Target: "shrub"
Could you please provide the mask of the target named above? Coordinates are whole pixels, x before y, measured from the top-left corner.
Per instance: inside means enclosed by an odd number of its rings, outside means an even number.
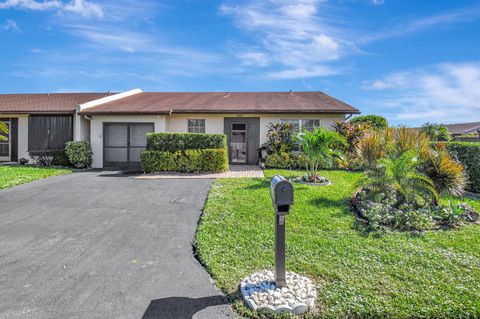
[[[226,147],[226,136],[223,134],[214,134],[192,133],[147,133],[147,150],[169,151],[172,152],[179,150],[204,149],[218,149]]]
[[[388,127],[388,123],[387,119],[381,116],[377,115],[361,115],[363,116],[358,116],[353,118],[348,121],[351,123],[361,124],[365,124],[369,125],[372,129],[376,130],[380,130],[384,129]]]
[[[295,144],[294,139],[292,135],[292,131],[291,126],[287,123],[269,123],[267,127],[266,142],[261,146],[266,148],[269,154],[279,154],[286,153],[291,151],[295,148]]]
[[[52,151],[37,151],[29,153],[31,157],[35,159],[37,165],[42,166],[72,166],[66,155],[65,150],[54,150]],[[20,159],[19,164],[24,165],[28,163],[28,159],[26,163]],[[21,164],[22,161],[25,164]]]
[[[59,150],[57,151],[53,151],[51,152],[52,156],[52,159],[51,164],[55,166],[71,166],[71,164],[69,160],[65,150]]]
[[[270,154],[266,156],[265,163],[265,167],[269,168],[288,169],[303,169],[305,166],[306,157],[301,153],[297,154],[284,152],[279,154]]]
[[[431,153],[429,157],[422,165],[426,175],[432,180],[438,193],[443,195],[450,194],[456,196],[462,195],[468,182],[468,178],[462,165],[456,160],[444,149],[439,149],[436,151]]]
[[[93,154],[91,146],[88,142],[80,141],[72,141],[66,143],[65,152],[70,162],[74,167],[79,168],[87,168],[91,166],[92,162],[92,156]]]
[[[450,141],[452,137],[448,129],[445,125],[427,122],[421,126],[420,131],[426,134],[433,141]]]
[[[466,170],[469,179],[469,183],[467,189],[471,191],[476,193],[480,193],[480,143],[468,142],[450,142],[446,144],[446,149],[456,158],[462,163]]]
[[[192,149],[172,151],[167,151],[147,150],[142,152],[141,157],[141,161],[142,169],[146,172],[171,171],[186,172],[222,172],[228,170],[228,156],[226,148],[220,148],[216,149]]]
[[[374,168],[379,160],[386,157],[391,149],[392,140],[392,129],[385,129],[384,131],[380,131],[372,132],[368,134],[363,138],[358,143],[356,151],[358,160],[361,166],[368,168]]]

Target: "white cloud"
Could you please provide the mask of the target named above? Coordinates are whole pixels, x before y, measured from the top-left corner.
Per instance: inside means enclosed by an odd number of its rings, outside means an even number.
[[[382,79],[377,80],[364,84],[365,88],[382,91],[386,97],[381,99],[378,106],[389,108],[395,112],[398,120],[414,120],[422,122],[430,121],[447,122],[480,120],[480,63],[474,63],[454,64],[450,63],[437,65],[427,69],[420,69],[393,74]]]
[[[72,13],[77,14],[84,17],[88,17],[103,18],[103,11],[101,6],[95,3],[85,0],[73,0],[68,2],[64,2],[59,0],[47,0],[43,1],[27,0],[7,0],[4,2],[0,3],[0,9],[8,9],[13,8],[40,11],[52,10],[56,11],[60,13]]]
[[[22,33],[21,29],[17,26],[16,22],[13,20],[7,19],[4,23],[0,25],[0,31],[12,31],[18,33]]]
[[[370,0],[369,2],[374,5],[380,5],[384,4],[385,1],[383,0]]]
[[[353,45],[341,36],[341,31],[333,27],[322,14],[324,1],[318,0],[271,0],[259,2],[251,0],[245,4],[239,5],[231,5],[223,4],[220,9],[222,14],[232,16],[238,28],[252,35],[252,39],[257,49],[252,53],[250,49],[241,50],[236,54],[244,65],[265,66],[270,65],[275,71],[266,72],[270,78],[281,79],[287,79],[309,77],[317,77],[335,74],[331,67],[326,67],[326,63],[340,59]],[[243,45],[248,48],[251,44]]]

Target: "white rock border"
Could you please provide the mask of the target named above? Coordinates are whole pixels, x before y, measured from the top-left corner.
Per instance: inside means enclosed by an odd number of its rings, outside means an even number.
[[[240,289],[245,303],[248,307],[255,311],[268,311],[277,313],[286,312],[290,312],[296,314],[300,314],[310,310],[314,309],[317,296],[317,292],[314,284],[310,279],[293,272],[286,272],[286,287],[282,288],[276,288],[274,281],[274,272],[269,270],[263,270],[263,271],[255,273],[243,279],[240,285]]]

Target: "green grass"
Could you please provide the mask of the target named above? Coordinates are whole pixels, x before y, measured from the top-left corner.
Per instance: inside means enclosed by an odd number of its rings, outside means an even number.
[[[315,280],[319,293],[315,318],[480,318],[480,225],[471,225],[447,231],[431,231],[423,233],[394,232],[382,234],[364,232],[356,223],[348,208],[348,203],[360,174],[341,171],[326,171],[321,174],[333,180],[333,185],[322,187],[308,186],[295,183],[295,203],[287,220],[287,269],[305,274]],[[215,280],[218,287],[227,293],[238,313],[246,317],[258,317],[243,306],[238,293],[238,285],[242,278],[256,271],[266,268],[273,268],[274,227],[268,179],[277,172],[287,177],[303,173],[288,171],[266,171],[266,179],[231,179],[217,180],[212,187],[196,237],[196,247],[200,259]],[[480,200],[467,199],[468,203],[480,211]]]
[[[50,168],[29,167],[25,166],[0,166],[0,189],[11,187],[17,185],[27,183],[36,180],[52,176],[61,175],[66,174],[72,172],[66,169]]]

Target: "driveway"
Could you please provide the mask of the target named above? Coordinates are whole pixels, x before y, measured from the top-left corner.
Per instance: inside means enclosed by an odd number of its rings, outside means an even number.
[[[224,297],[214,286],[211,279],[193,255],[192,243],[200,214],[212,180],[206,179],[139,179],[114,172],[85,172],[50,178],[0,191],[0,318],[149,318],[233,318],[233,314]]]

